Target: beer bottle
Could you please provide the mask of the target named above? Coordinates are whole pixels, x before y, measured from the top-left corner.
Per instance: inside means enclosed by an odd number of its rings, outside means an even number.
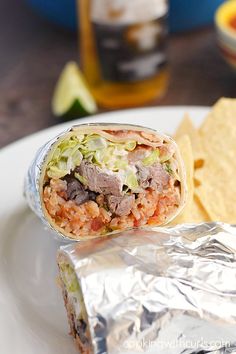
[[[163,95],[166,90],[168,79],[168,71],[166,65],[167,19],[168,5],[166,0],[78,0],[79,4],[80,30],[80,54],[82,70],[87,80],[93,95],[100,106],[112,109],[142,105]]]

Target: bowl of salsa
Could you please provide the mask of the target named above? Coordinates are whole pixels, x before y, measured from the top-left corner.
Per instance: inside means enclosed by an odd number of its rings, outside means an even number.
[[[218,42],[218,44],[222,54],[226,61],[236,70],[236,0],[228,0],[220,6],[216,12],[215,16],[215,20]]]

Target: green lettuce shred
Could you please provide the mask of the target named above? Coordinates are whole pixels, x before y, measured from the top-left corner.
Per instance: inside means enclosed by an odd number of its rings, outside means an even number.
[[[69,139],[67,139],[61,142],[55,150],[53,154],[52,158],[48,166],[47,175],[51,178],[61,178],[70,173],[71,170],[75,169],[76,166],[79,166],[83,158],[83,156],[80,150],[79,140],[74,136]]]
[[[143,165],[146,166],[150,166],[159,161],[159,157],[160,153],[158,149],[156,149],[152,151],[147,157],[142,160]]]
[[[125,185],[126,185],[132,190],[137,190],[139,186],[138,181],[136,176],[133,171],[128,171],[125,179]]]
[[[171,175],[172,173],[173,175],[173,169],[172,171],[171,167],[169,163],[165,163],[164,166],[167,173]]]
[[[133,191],[138,190],[139,186],[135,168],[129,164],[128,156],[129,152],[134,150],[137,146],[137,142],[133,141],[118,143],[109,141],[103,137],[97,134],[78,134],[60,142],[53,153],[51,160],[48,164],[47,169],[47,174],[49,178],[62,178],[73,171],[80,165],[83,159],[85,159],[103,169],[109,170],[122,176],[124,185],[129,191],[129,189]],[[143,166],[150,166],[157,162],[161,162],[159,149],[154,149],[142,160]],[[73,175],[84,185],[88,185],[88,181],[76,171]],[[171,173],[171,167],[165,163],[166,169],[168,173]]]
[[[79,290],[79,286],[77,278],[75,273],[73,269],[70,265],[66,263],[67,264],[60,264],[61,273],[63,280],[68,292],[73,293],[77,293]]]
[[[106,168],[114,172],[117,172],[121,170],[126,170],[128,166],[127,156],[128,152],[134,150],[136,146],[136,141],[131,141],[123,143],[116,143],[107,141],[106,139],[96,134],[78,134],[77,136],[73,136],[68,139],[63,140],[54,151],[52,158],[48,165],[47,174],[49,178],[61,178],[70,173],[78,166],[79,166],[83,158],[103,168]],[[86,183],[77,174],[77,178],[84,184]]]
[[[76,178],[84,185],[88,185],[88,182],[86,178],[79,174],[80,173],[75,172],[74,174],[75,178]]]

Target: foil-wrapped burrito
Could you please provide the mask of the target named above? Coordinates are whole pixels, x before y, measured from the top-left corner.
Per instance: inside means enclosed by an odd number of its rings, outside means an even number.
[[[68,315],[71,332],[81,353],[105,354],[132,354],[136,353],[161,354],[200,353],[211,352],[216,354],[236,352],[236,227],[218,223],[194,225],[181,225],[175,228],[160,228],[156,230],[130,230],[109,238],[105,238],[62,246],[58,253],[58,262],[64,299]]]
[[[184,166],[177,146],[172,139],[151,129],[132,125],[110,124],[86,124],[74,126],[68,131],[64,132],[41,148],[29,169],[25,185],[25,194],[30,206],[41,218],[44,222],[64,238],[79,240],[108,234],[142,226],[153,226],[162,225],[170,221],[181,211],[186,199],[186,186]]]

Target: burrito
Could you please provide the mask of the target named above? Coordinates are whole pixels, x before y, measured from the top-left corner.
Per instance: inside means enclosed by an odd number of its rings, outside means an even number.
[[[33,183],[39,184],[34,192],[39,195],[40,213],[52,228],[65,237],[78,240],[99,236],[132,228],[162,225],[170,221],[179,213],[183,206],[186,198],[186,186],[184,166],[177,146],[171,138],[149,129],[138,126],[115,124],[86,124],[72,127],[69,131],[62,134],[51,143],[47,144],[46,150],[42,149],[40,154],[42,163],[39,172],[39,177],[34,179],[28,177],[28,186],[26,186],[26,194],[30,203],[34,210],[38,208],[31,201],[35,198],[29,185]],[[37,158],[33,165],[39,168]]]
[[[157,354],[190,354],[215,352],[214,354],[233,353],[232,347],[235,348],[236,312],[235,280],[236,276],[236,227],[219,223],[191,225],[180,225],[174,228],[159,228],[155,230],[135,229],[120,233],[107,239],[102,238],[63,246],[58,252],[58,262],[62,289],[70,326],[71,333],[81,354],[132,354],[136,353]]]

